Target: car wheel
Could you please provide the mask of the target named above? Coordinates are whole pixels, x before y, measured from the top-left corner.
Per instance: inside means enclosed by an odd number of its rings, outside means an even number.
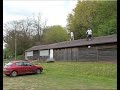
[[[40,74],[41,72],[40,68],[39,70],[38,68],[36,71],[37,74]]]
[[[13,77],[17,76],[17,72],[15,71],[14,71],[9,75]]]

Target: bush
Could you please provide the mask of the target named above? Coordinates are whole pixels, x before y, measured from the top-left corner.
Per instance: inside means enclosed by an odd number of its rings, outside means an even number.
[[[16,57],[18,61],[19,60],[23,60],[24,59],[24,55],[20,55]]]

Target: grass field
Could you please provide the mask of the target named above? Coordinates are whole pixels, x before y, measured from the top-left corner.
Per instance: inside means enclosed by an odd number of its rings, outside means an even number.
[[[117,65],[114,63],[96,62],[57,62],[53,63],[40,63],[37,65],[42,65],[44,69],[44,72],[41,74],[26,75],[22,76],[12,77],[8,77],[4,75],[3,76],[3,90],[84,90],[82,89],[87,90],[91,89],[94,90],[101,90],[110,89],[108,90],[114,89],[116,90],[117,88]]]

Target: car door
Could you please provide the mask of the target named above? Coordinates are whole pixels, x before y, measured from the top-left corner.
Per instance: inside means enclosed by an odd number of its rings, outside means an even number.
[[[19,74],[25,74],[25,70],[24,67],[23,62],[16,62],[16,70],[18,73]]]
[[[34,69],[32,64],[28,62],[24,62],[24,66],[26,71],[26,73],[34,73],[35,71],[35,69]]]

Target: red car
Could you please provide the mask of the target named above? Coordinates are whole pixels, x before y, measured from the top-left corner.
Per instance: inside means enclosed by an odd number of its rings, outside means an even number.
[[[4,66],[3,71],[4,74],[8,76],[13,76],[14,77],[18,75],[25,74],[37,73],[38,74],[42,72],[43,70],[44,69],[40,66],[36,66],[29,62],[30,61],[24,60],[25,61],[22,60],[20,61],[14,61],[10,62]]]

